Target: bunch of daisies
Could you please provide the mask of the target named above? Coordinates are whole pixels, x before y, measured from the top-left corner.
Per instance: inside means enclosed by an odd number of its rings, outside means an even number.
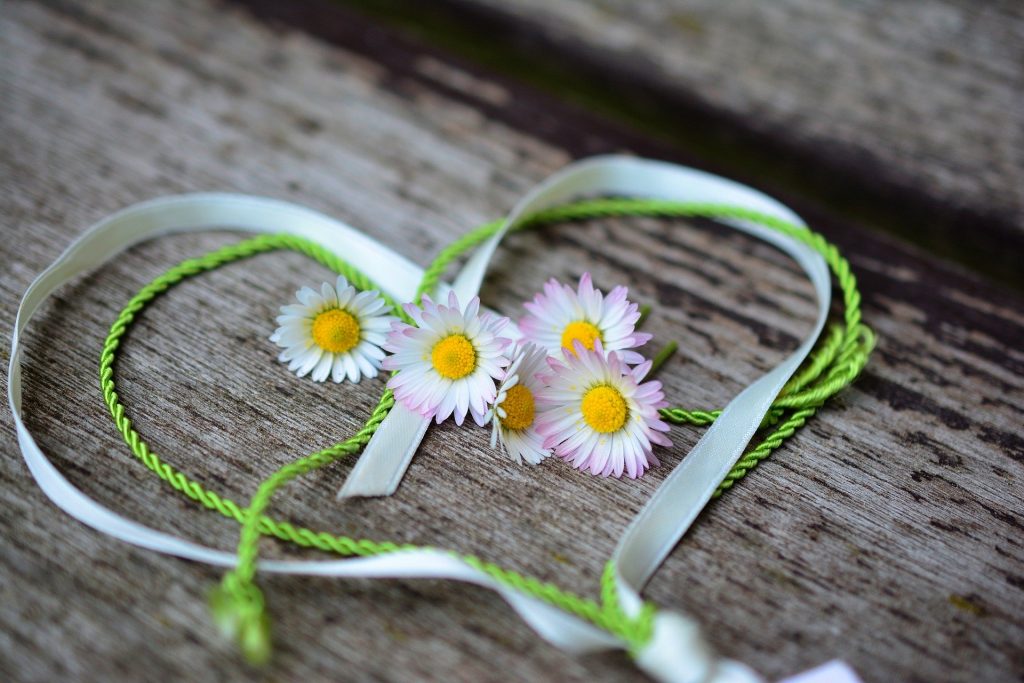
[[[451,417],[460,426],[469,414],[479,426],[492,425],[491,446],[498,444],[515,462],[535,464],[553,454],[594,475],[636,478],[657,462],[653,445],[672,446],[657,410],[666,405],[660,381],[643,381],[653,364],[636,351],[652,337],[634,330],[641,314],[637,305],[628,301],[626,287],[616,287],[606,296],[594,288],[589,273],[584,273],[576,289],[552,279],[525,307],[527,312],[516,327],[508,318],[481,311],[478,297],[473,298],[464,309],[453,292],[444,305],[424,296],[421,305],[407,304],[403,307],[415,324],[411,326],[386,313],[386,304],[377,292],[358,292],[341,276],[334,287],[325,283],[319,293],[307,287],[297,293],[299,303],[283,307],[272,340],[284,349],[278,357],[300,376],[308,374],[317,381],[375,377],[380,369],[396,372],[386,384],[404,406],[440,423]]]

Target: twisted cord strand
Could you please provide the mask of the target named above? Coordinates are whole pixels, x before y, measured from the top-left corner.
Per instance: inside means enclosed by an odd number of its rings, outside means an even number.
[[[874,344],[874,336],[870,329],[861,324],[860,297],[855,277],[838,249],[819,234],[786,221],[741,207],[706,203],[683,203],[661,200],[609,198],[564,205],[538,213],[511,227],[515,231],[549,223],[628,215],[671,217],[700,217],[749,221],[773,229],[808,245],[823,256],[838,281],[844,302],[844,324],[830,326],[828,334],[819,342],[810,358],[786,385],[774,403],[762,427],[776,425],[788,408],[797,411],[818,406],[855,379],[866,363]],[[432,291],[449,266],[466,251],[484,241],[502,227],[504,221],[498,220],[481,226],[463,236],[442,250],[425,272],[417,294]],[[794,433],[776,430],[735,465],[713,496],[718,497]],[[690,410],[674,407],[660,410],[662,417],[673,424],[710,425],[722,411]],[[788,434],[779,440],[779,433]]]
[[[269,656],[269,636],[264,597],[254,582],[260,535],[265,535],[344,556],[373,556],[417,547],[339,536],[278,521],[264,514],[276,490],[295,478],[361,450],[395,402],[391,391],[385,391],[365,426],[351,438],[287,464],[261,483],[247,508],[209,490],[163,461],[136,432],[117,393],[113,376],[117,350],[133,319],[147,304],[180,280],[243,258],[280,248],[301,252],[341,274],[360,289],[380,289],[359,270],[318,245],[293,235],[262,235],[182,263],[153,280],[129,301],[111,328],[101,353],[100,378],[104,398],[116,425],[134,455],[175,490],[242,525],[238,549],[239,562],[211,595],[211,606],[220,626],[237,639],[248,659],[258,662]],[[799,429],[828,398],[854,379],[863,367],[873,345],[873,333],[861,324],[856,280],[837,249],[815,233],[769,216],[731,206],[630,199],[599,199],[561,206],[535,214],[513,227],[512,231],[550,223],[623,215],[732,219],[753,221],[804,242],[824,256],[843,290],[844,324],[833,326],[811,357],[780,394],[762,426],[775,426],[768,436],[740,459],[715,493],[720,496]],[[646,603],[636,617],[626,615],[617,601],[612,563],[607,564],[601,580],[601,604],[470,555],[451,554],[503,584],[552,604],[622,638],[635,653],[650,637],[655,607]],[[503,221],[494,221],[471,231],[443,249],[425,271],[416,298],[434,290],[451,262],[501,229]],[[672,423],[708,426],[722,411],[667,408],[661,414]],[[385,299],[399,317],[410,322],[398,303],[385,295]]]
[[[128,302],[108,332],[100,358],[100,381],[104,399],[118,430],[134,456],[176,491],[244,526],[239,545],[240,559],[236,570],[227,573],[210,597],[211,610],[220,629],[237,641],[246,657],[254,663],[264,662],[269,654],[269,628],[262,591],[253,583],[258,535],[269,535],[305,548],[313,548],[342,556],[372,556],[419,547],[347,537],[302,527],[261,514],[276,489],[293,478],[361,450],[394,404],[393,392],[385,391],[366,425],[354,437],[284,466],[261,484],[247,508],[208,489],[161,459],[135,430],[116,389],[114,374],[118,348],[136,317],[148,303],[182,280],[237,260],[276,249],[293,249],[344,275],[359,287],[376,288],[372,282],[319,245],[291,235],[261,235],[182,263],[154,279]],[[634,629],[634,621],[605,613],[597,603],[471,555],[451,554],[503,584],[545,601],[628,640]]]

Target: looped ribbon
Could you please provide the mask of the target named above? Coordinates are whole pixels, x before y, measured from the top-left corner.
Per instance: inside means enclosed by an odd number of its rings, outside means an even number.
[[[419,267],[350,226],[303,207],[275,200],[227,194],[193,194],[156,199],[126,208],[92,226],[30,284],[20,304],[13,333],[9,367],[8,398],[24,459],[41,489],[59,508],[92,528],[142,548],[218,566],[234,567],[237,556],[135,522],[107,509],[70,483],[40,449],[22,418],[21,349],[23,332],[49,296],[69,280],[103,265],[134,244],[166,234],[228,228],[257,233],[291,233],[340,252],[398,301],[411,301],[424,272]],[[747,445],[780,390],[808,354],[820,334],[829,310],[831,287],[825,259],[802,243],[753,223],[729,220],[723,223],[771,243],[798,261],[816,289],[819,310],[812,331],[796,351],[734,398],[691,451],[667,478],[625,531],[612,558],[616,588],[622,609],[633,618],[643,609],[639,591],[696,518]],[[509,215],[502,228],[473,254],[452,285],[463,304],[478,292],[488,263],[504,234],[523,217],[582,196],[602,194],[741,206],[803,226],[802,221],[782,204],[751,188],[703,172],[666,163],[621,156],[605,156],[573,163],[530,192]],[[628,643],[578,617],[503,584],[449,552],[418,548],[373,557],[338,560],[260,560],[260,571],[321,576],[400,579],[421,578],[460,580],[495,590],[543,639],[573,654],[630,647]],[[743,664],[716,658],[700,636],[696,622],[682,615],[662,610],[654,618],[652,637],[633,657],[640,668],[662,683],[736,683],[762,680]],[[388,493],[401,477],[426,429],[425,420],[396,404],[353,470],[376,488],[364,489]],[[834,664],[800,676],[801,683],[857,680],[845,666]]]

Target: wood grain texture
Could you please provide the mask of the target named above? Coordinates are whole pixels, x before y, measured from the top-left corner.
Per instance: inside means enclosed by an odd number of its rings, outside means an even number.
[[[31,279],[89,224],[124,205],[161,194],[218,189],[284,197],[340,217],[421,263],[470,226],[503,214],[521,193],[577,153],[570,143],[592,136],[606,146],[632,147],[632,138],[543,97],[470,73],[367,25],[349,24],[366,41],[332,45],[209,0],[128,5],[108,2],[8,3],[2,16],[0,203],[3,361],[17,300]],[[716,648],[776,678],[842,656],[868,681],[999,681],[1024,677],[1024,549],[1021,544],[1024,444],[1020,432],[1024,385],[1024,310],[1020,297],[822,213],[806,216],[843,248],[860,277],[866,316],[881,342],[864,376],[768,461],[703,514],[645,591],[655,603],[699,615]],[[275,623],[276,657],[267,670],[249,670],[209,624],[204,594],[220,578],[218,570],[137,550],[86,529],[53,507],[35,486],[19,456],[9,415],[4,414],[0,488],[0,672],[5,680],[303,680],[614,681],[643,679],[620,654],[574,659],[540,643],[509,609],[483,590],[436,582],[370,582],[261,577]],[[148,309],[132,331],[118,367],[121,391],[139,430],[169,462],[241,502],[276,466],[351,433],[365,419],[382,385],[320,386],[288,376],[267,340],[275,313],[298,286],[327,274],[295,254],[270,254],[183,283]],[[690,407],[718,407],[797,344],[813,317],[810,287],[783,256],[764,245],[702,223],[615,219],[515,236],[501,249],[482,296],[509,314],[549,276],[571,278],[588,268],[603,288],[627,281],[636,299],[656,306],[650,325],[658,340],[679,339],[683,351],[661,375],[673,400]],[[619,533],[700,432],[677,429],[664,465],[637,483],[596,479],[550,461],[536,470],[517,467],[489,452],[486,431],[446,425],[432,430],[397,494],[388,500],[334,503],[347,463],[296,481],[273,506],[275,516],[340,533],[442,546],[470,552],[591,595]],[[133,249],[115,264],[66,287],[27,338],[25,402],[29,424],[67,477],[106,506],[151,525],[232,549],[238,527],[176,495],[130,457],[104,411],[95,370],[102,339],[121,305],[145,282],[177,262],[239,237],[211,233],[162,239]],[[314,556],[266,540],[266,556]]]
[[[406,28],[440,38],[456,30],[467,55],[487,51],[493,67],[519,73],[619,115],[684,148],[697,149],[732,175],[748,177],[777,190],[793,190],[915,240],[989,273],[1022,285],[1016,264],[1002,257],[1006,248],[1024,249],[1024,11],[1019,3],[947,0],[907,3],[787,0],[773,3],[664,0],[637,3],[626,0],[439,0],[428,7],[401,0],[358,0],[357,4],[385,20],[398,14]],[[277,14],[288,11],[263,0],[243,0]],[[969,245],[961,241],[965,231],[973,236]]]
[[[511,14],[565,44],[577,44],[680,89],[695,93],[712,106],[748,119],[751,125],[819,147],[819,153],[864,158],[894,181],[931,193],[951,205],[971,205],[1005,214],[1024,227],[1024,12],[1017,3],[976,3],[965,0],[936,0],[898,5],[877,0],[855,3],[790,0],[779,3],[664,0],[642,3],[625,0],[571,0],[553,3],[542,0],[466,0]]]

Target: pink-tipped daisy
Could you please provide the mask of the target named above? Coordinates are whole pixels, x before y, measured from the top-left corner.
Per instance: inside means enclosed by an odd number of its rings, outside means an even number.
[[[547,369],[545,361],[547,357],[546,351],[532,344],[527,343],[516,348],[512,355],[513,359],[498,387],[496,399],[484,418],[492,422],[491,448],[500,440],[503,449],[517,463],[537,464],[550,455],[551,450],[543,446],[543,439],[536,428],[536,411],[535,400],[538,392],[544,388],[538,375]]]
[[[639,307],[626,299],[628,291],[625,286],[617,286],[606,297],[593,287],[590,274],[583,273],[576,291],[554,279],[544,285],[544,291],[535,295],[534,300],[523,305],[529,313],[518,323],[524,339],[545,348],[552,356],[561,357],[572,355],[575,342],[580,342],[586,349],[593,350],[598,341],[606,351],[617,351],[624,363],[632,364],[643,363],[643,357],[638,353],[629,350],[643,345],[651,338],[651,334],[635,332],[635,325],[640,317]]]
[[[314,381],[323,382],[330,376],[337,383],[347,378],[357,384],[363,376],[375,378],[385,354],[381,348],[394,317],[387,314],[387,304],[376,290],[357,292],[343,276],[338,276],[335,285],[324,282],[319,292],[305,286],[295,294],[300,303],[283,306],[276,320],[279,326],[269,339],[284,349],[279,356],[279,361],[289,363],[289,369],[301,377],[309,373]]]
[[[537,397],[542,410],[537,419],[537,429],[544,438],[544,446],[579,469],[587,469],[594,475],[636,478],[658,462],[652,451],[654,445],[671,446],[671,442],[664,434],[670,427],[659,418],[658,409],[667,405],[659,381],[641,382],[652,366],[648,360],[633,368],[626,366],[617,352],[604,352],[599,340],[592,351],[576,340],[572,354],[567,354],[563,362],[549,356],[551,372],[543,378],[547,386]]]
[[[503,352],[511,341],[499,335],[509,322],[507,318],[479,313],[479,299],[474,297],[463,313],[455,294],[451,291],[447,306],[434,303],[429,297],[424,296],[422,309],[412,304],[405,304],[405,310],[417,323],[416,327],[400,322],[394,322],[383,347],[394,354],[384,360],[382,368],[399,371],[386,385],[394,391],[397,400],[410,409],[440,422],[453,415],[457,424],[462,424],[467,413],[471,413],[477,424],[484,426],[487,407],[496,397],[495,381],[510,362]]]

